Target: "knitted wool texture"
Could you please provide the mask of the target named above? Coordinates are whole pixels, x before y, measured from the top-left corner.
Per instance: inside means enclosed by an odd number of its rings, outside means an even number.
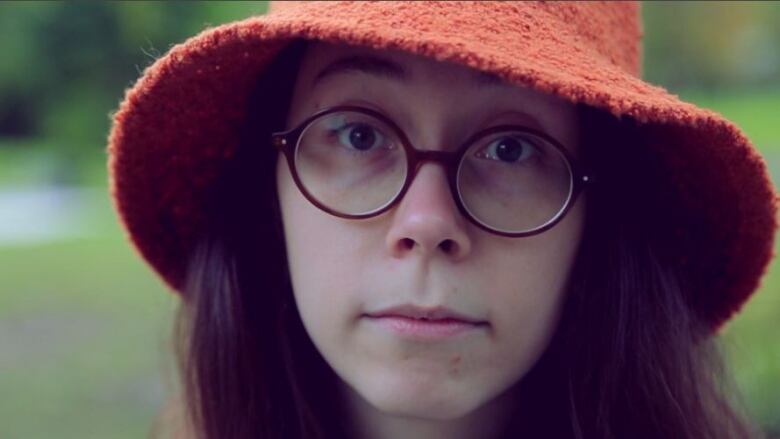
[[[115,116],[107,147],[110,194],[132,244],[174,293],[182,293],[187,256],[205,221],[204,195],[236,151],[249,93],[259,73],[292,38],[305,38],[407,52],[495,73],[506,81],[600,108],[620,118],[632,118],[641,124],[641,134],[665,161],[669,179],[680,193],[678,233],[689,243],[680,245],[678,261],[694,280],[690,300],[716,332],[756,290],[772,256],[780,199],[771,183],[764,160],[737,126],[716,113],[682,101],[662,88],[641,81],[641,6],[634,2],[339,2],[271,2],[270,13],[208,29],[176,46],[150,66],[126,93]]]

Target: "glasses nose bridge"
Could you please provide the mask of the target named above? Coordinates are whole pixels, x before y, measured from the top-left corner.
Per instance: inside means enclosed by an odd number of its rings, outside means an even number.
[[[459,196],[458,190],[450,181],[456,165],[459,160],[460,154],[456,152],[433,150],[423,150],[414,148],[410,148],[412,153],[411,160],[411,172],[408,178],[407,187],[411,185],[415,179],[420,168],[427,162],[431,162],[439,164],[444,170],[445,175],[451,194],[455,199],[456,203]],[[401,201],[400,198],[395,201]]]
[[[448,175],[456,164],[459,154],[455,152],[431,150],[419,150],[415,149],[412,156],[413,166],[413,174],[415,175],[421,166],[426,162],[433,162],[442,165]]]

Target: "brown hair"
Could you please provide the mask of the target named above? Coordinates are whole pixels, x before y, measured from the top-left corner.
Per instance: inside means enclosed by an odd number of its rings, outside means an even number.
[[[599,184],[587,194],[586,229],[571,278],[561,322],[547,350],[533,368],[519,383],[517,415],[506,429],[505,438],[526,434],[560,438],[750,438],[760,434],[740,412],[736,389],[725,367],[716,338],[707,338],[708,326],[687,304],[685,273],[678,272],[670,251],[675,246],[668,237],[671,221],[664,213],[665,198],[673,194],[658,184],[659,167],[647,148],[620,148],[627,142],[642,141],[632,119],[619,120],[600,110],[580,105],[584,158],[599,177]],[[192,254],[187,283],[176,323],[175,339],[182,390],[182,413],[192,437],[207,439],[256,438],[349,438],[348,414],[337,397],[337,376],[320,355],[306,333],[293,302],[275,183],[276,151],[266,144],[270,132],[283,127],[297,66],[306,44],[300,39],[284,50],[263,74],[251,99],[240,152],[212,193],[211,222]]]

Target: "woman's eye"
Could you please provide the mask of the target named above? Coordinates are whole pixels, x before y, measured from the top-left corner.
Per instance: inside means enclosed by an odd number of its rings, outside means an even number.
[[[350,123],[336,130],[338,137],[339,143],[349,149],[353,149],[361,152],[376,149],[385,144],[385,137],[379,130],[368,124],[364,123]]]
[[[517,137],[501,137],[491,142],[484,148],[477,152],[476,156],[482,158],[501,161],[509,163],[524,162],[538,154],[538,149],[530,141]]]

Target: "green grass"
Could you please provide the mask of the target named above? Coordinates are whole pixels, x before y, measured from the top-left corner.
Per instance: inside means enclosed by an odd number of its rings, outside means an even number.
[[[0,279],[4,280],[0,300],[0,403],[0,437],[13,439],[58,438],[139,438],[147,436],[151,423],[168,391],[169,360],[167,350],[171,316],[175,305],[173,298],[134,253],[114,219],[107,198],[98,202],[92,236],[31,247],[0,247]]]

